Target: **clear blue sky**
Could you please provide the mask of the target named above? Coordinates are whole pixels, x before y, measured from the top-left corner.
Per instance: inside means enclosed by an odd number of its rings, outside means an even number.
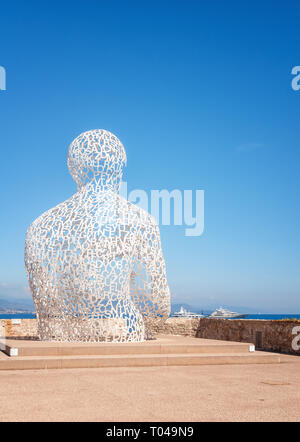
[[[119,136],[127,151],[128,165],[124,177],[130,189],[205,189],[205,233],[199,237],[186,237],[182,227],[161,227],[162,243],[167,264],[168,278],[174,300],[200,306],[220,304],[251,307],[261,312],[300,313],[299,169],[300,151],[300,92],[291,89],[291,67],[300,64],[300,7],[295,1],[167,1],[88,1],[6,2],[1,4],[0,25],[0,63],[7,71],[7,91],[0,91],[1,201],[0,297],[11,295],[24,296],[27,283],[23,262],[24,237],[28,225],[41,213],[71,196],[76,187],[66,167],[67,148],[73,138],[85,130],[103,127]]]

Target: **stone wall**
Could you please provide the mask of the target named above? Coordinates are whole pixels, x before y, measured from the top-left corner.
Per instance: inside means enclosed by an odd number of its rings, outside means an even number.
[[[37,323],[36,319],[0,319],[0,336],[8,338],[31,339],[37,339]]]
[[[257,349],[287,353],[300,355],[300,349],[292,349],[293,338],[300,347],[300,321],[253,320],[241,319],[232,320],[203,318],[199,319],[181,318],[169,318],[165,323],[157,326],[155,332],[159,334],[166,334],[190,336],[201,338],[231,341],[253,343]],[[293,334],[293,329],[298,326],[299,330],[294,330],[295,334]]]
[[[213,319],[203,318],[199,319],[183,318],[168,318],[165,323],[157,323],[153,328],[154,334],[167,334],[187,336],[211,339],[253,343],[257,349],[288,353],[300,355],[300,349],[292,349],[292,341],[300,347],[300,321],[294,321],[246,320],[248,319],[233,320]],[[4,336],[4,330],[6,338],[37,339],[37,328],[36,319],[22,319],[18,321],[12,320],[0,319],[0,336]]]
[[[296,336],[300,336],[300,321],[255,320],[239,319],[234,320],[218,319],[200,318],[199,324],[196,337],[203,338],[253,343],[257,349],[295,354],[300,355],[300,349],[293,349],[292,346],[293,338],[300,348],[300,337],[298,340]],[[293,329],[299,326],[298,330]]]
[[[190,336],[195,337],[199,326],[199,319],[185,318],[176,318],[172,317],[167,319],[164,323],[157,323],[152,325],[152,329],[155,334],[168,334],[177,335]]]
[[[155,334],[169,334],[176,335],[191,336],[195,337],[198,329],[199,323],[199,319],[181,318],[170,318],[164,323],[160,323],[152,324],[152,329]],[[36,319],[23,319],[16,321],[14,320],[0,319],[0,335],[3,335],[3,331],[5,328],[5,336],[8,338],[14,337],[25,338],[37,338],[37,324]]]

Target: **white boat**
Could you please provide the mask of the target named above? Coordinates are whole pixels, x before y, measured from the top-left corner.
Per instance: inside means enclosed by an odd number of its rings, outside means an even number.
[[[191,318],[199,318],[204,317],[204,315],[191,312],[187,311],[182,305],[180,309],[178,312],[174,312],[173,317]]]
[[[231,318],[243,318],[247,316],[247,314],[242,314],[225,309],[221,307],[217,309],[208,317],[213,318],[224,318],[222,319]]]

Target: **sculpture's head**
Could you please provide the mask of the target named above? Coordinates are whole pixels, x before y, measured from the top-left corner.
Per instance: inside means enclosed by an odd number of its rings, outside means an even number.
[[[125,150],[119,139],[114,135],[108,131],[101,129],[96,129],[85,132],[79,135],[70,145],[68,153],[68,167],[71,174],[78,186],[79,189],[93,180],[101,185],[111,185],[117,190],[120,185],[122,177],[122,171],[127,159]]]

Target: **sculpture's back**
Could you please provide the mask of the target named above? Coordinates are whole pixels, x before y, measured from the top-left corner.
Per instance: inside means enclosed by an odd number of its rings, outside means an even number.
[[[78,184],[78,190],[74,196],[43,214],[32,223],[27,232],[25,250],[25,262],[31,290],[37,311],[39,338],[50,340],[89,341],[142,341],[153,320],[167,318],[170,308],[170,297],[166,277],[164,260],[162,254],[158,226],[149,214],[125,200],[118,193],[123,167],[126,162],[126,153],[120,141],[112,134],[103,130],[95,130],[84,133],[74,140],[69,149],[68,164],[71,174]]]

